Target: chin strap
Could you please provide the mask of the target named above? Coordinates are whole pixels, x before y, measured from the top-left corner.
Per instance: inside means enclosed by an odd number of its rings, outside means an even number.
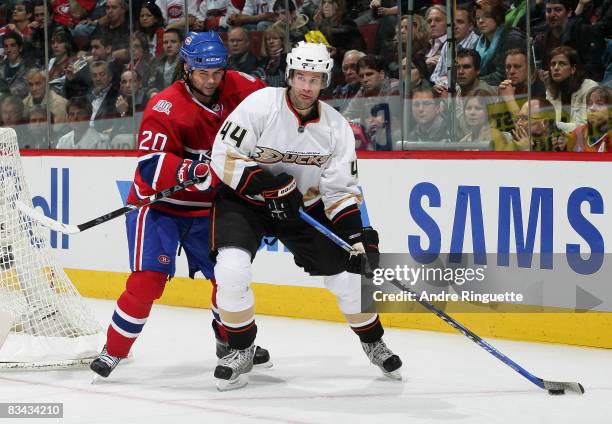
[[[204,97],[209,97],[204,93],[192,84],[189,75],[191,75],[192,71],[192,70],[188,72],[183,74],[183,79],[191,91],[196,93]]]

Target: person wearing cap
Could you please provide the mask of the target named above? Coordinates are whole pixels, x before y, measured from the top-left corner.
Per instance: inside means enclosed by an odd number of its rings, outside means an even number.
[[[358,337],[369,360],[389,378],[400,379],[401,360],[381,341],[384,331],[377,314],[361,310],[361,273],[371,277],[379,263],[378,234],[372,227],[364,227],[359,208],[362,198],[358,185],[355,139],[348,122],[339,112],[319,100],[320,92],[330,84],[333,62],[325,44],[299,42],[286,57],[286,75],[288,88],[268,87],[251,94],[226,119],[213,144],[211,167],[220,181],[212,214],[211,255],[216,258],[215,273],[218,285],[217,300],[220,317],[227,331],[230,353],[219,361],[214,373],[219,391],[241,388],[248,383],[248,374],[252,368],[257,330],[254,314],[254,297],[251,288],[251,266],[264,236],[277,237],[293,255],[295,263],[312,276],[324,276],[324,284],[334,295],[351,328]],[[339,235],[354,248],[350,255],[299,217],[302,209]]]
[[[198,182],[150,206],[144,207],[126,215],[126,225],[131,273],[127,280],[125,290],[119,298],[108,329],[106,344],[98,358],[93,361],[90,367],[96,374],[106,378],[128,353],[145,325],[154,301],[162,295],[166,284],[174,275],[177,249],[181,246],[186,254],[191,278],[199,271],[208,279],[214,282],[213,263],[208,255],[209,217],[215,194],[210,188],[211,180],[208,157],[215,135],[226,117],[245,97],[264,86],[258,79],[226,69],[227,51],[217,33],[188,33],[179,52],[184,62],[182,78],[152,98],[145,109],[137,139],[140,156],[127,203],[136,204],[154,193],[197,178]],[[218,339],[217,354],[221,357],[226,355],[225,332],[218,320],[213,320],[213,328]],[[260,347],[255,358],[256,363],[269,363],[269,353]],[[215,306],[215,289],[213,288],[213,311]]]

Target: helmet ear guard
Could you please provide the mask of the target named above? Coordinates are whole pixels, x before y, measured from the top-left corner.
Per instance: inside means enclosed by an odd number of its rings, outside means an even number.
[[[331,81],[331,75],[333,67],[333,61],[325,45],[321,43],[311,43],[300,41],[287,55],[286,62],[287,63],[285,76],[289,85],[293,75],[292,71],[299,70],[314,72],[319,72],[323,74],[324,88],[328,87]]]
[[[180,54],[187,66],[189,74],[194,69],[226,68],[228,52],[218,34],[213,31],[200,33],[189,32],[185,38],[180,49]]]

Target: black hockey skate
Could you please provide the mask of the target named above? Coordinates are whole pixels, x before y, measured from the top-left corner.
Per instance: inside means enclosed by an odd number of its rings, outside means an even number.
[[[219,391],[224,391],[238,389],[248,384],[248,377],[246,374],[252,370],[255,351],[255,345],[249,347],[241,350],[237,349],[230,349],[230,353],[224,357],[219,359],[217,367],[215,368],[214,375],[218,380],[217,387]]]
[[[105,378],[108,377],[122,359],[108,354],[105,344],[100,354],[90,365],[90,369],[100,376]]]
[[[255,354],[253,360],[253,364],[255,368],[269,368],[273,366],[273,364],[270,360],[270,355],[267,349],[256,345],[255,348]],[[223,341],[217,327],[216,321],[214,319],[212,322],[212,327],[215,334],[216,342],[216,355],[218,359],[220,359],[226,356],[230,353],[230,348],[227,342]]]
[[[364,351],[368,357],[371,363],[379,367],[385,376],[392,379],[401,380],[402,378],[399,369],[402,365],[401,359],[391,351],[381,339],[373,343],[361,343]]]
[[[255,346],[255,351],[253,359],[253,366],[256,368],[269,368],[273,366],[272,362],[270,360],[270,355],[267,349],[263,348],[259,346]],[[218,359],[220,359],[226,356],[230,353],[230,348],[227,342],[225,342],[219,339],[216,339],[216,355]]]

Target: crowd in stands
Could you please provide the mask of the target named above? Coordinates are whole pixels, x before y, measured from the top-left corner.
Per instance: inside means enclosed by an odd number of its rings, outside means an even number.
[[[422,141],[432,148],[467,145],[503,151],[612,151],[612,0],[483,0],[459,1],[453,13],[455,42],[452,47],[447,36],[447,11],[443,0],[413,0],[415,11],[409,20],[407,0],[110,0],[11,0],[0,3],[0,125],[16,128],[21,148],[60,148],[133,149],[140,116],[150,98],[183,76],[179,48],[187,31],[220,31],[229,51],[228,67],[260,78],[269,86],[285,87],[285,57],[292,45],[301,40],[325,43],[335,61],[331,84],[323,93],[323,98],[339,110],[352,125],[358,150],[405,150]],[[454,63],[448,64],[448,51],[455,51]]]

